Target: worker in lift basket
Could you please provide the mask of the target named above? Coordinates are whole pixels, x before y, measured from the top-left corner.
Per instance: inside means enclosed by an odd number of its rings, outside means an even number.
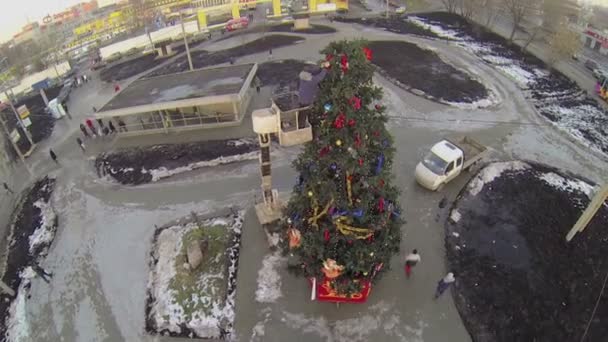
[[[299,86],[298,95],[300,107],[310,106],[314,102],[319,88],[318,85],[324,79],[327,74],[327,69],[329,66],[329,62],[325,61],[321,63],[321,68],[313,64],[306,65],[303,70],[299,75]],[[298,129],[304,128],[306,120],[309,114],[309,110],[305,110],[300,112],[298,116]]]

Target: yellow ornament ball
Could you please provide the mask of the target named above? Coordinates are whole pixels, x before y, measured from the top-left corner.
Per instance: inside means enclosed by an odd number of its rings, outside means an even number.
[[[366,276],[368,275],[368,272],[364,272],[363,275]]]
[[[313,192],[312,191],[308,191],[307,195],[310,197],[314,196],[313,195]]]
[[[341,146],[342,145],[342,141],[339,139],[338,140],[337,139],[335,143],[337,146]]]

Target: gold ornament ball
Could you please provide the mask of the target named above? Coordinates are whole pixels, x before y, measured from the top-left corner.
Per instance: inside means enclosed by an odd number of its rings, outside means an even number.
[[[368,272],[364,272],[363,275],[366,276],[368,275]]]
[[[312,197],[313,196],[313,192],[312,191],[308,191],[308,193],[307,193],[309,197]]]
[[[371,252],[370,255],[372,258],[374,256],[374,252]]]
[[[337,146],[341,146],[342,145],[342,141],[339,139],[338,140],[337,139],[335,143]]]

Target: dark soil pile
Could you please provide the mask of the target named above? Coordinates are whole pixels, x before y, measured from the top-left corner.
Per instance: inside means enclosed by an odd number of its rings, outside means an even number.
[[[109,175],[117,181],[123,184],[135,185],[152,182],[154,177],[149,171],[164,168],[170,170],[185,167],[198,162],[210,161],[222,158],[250,153],[259,149],[259,143],[254,139],[228,139],[182,144],[170,144],[156,145],[145,147],[124,149],[109,153],[102,153],[95,159],[95,166],[99,175]]]
[[[167,60],[167,57],[161,58],[157,57],[155,53],[140,56],[123,61],[119,61],[111,65],[106,66],[100,73],[100,79],[105,82],[111,82],[118,81],[129,78],[161,64]]]
[[[328,34],[338,32],[335,28],[328,26],[322,25],[318,25],[312,24],[309,28],[305,29],[295,30],[293,28],[293,23],[283,23],[281,24],[275,25],[268,27],[268,31],[271,32],[297,33],[300,34]]]
[[[508,59],[506,66],[515,66],[528,72],[532,75],[529,83],[526,87],[528,96],[539,113],[560,128],[585,145],[601,152],[608,153],[608,113],[598,104],[596,100],[591,98],[574,82],[558,71],[550,68],[542,61],[528,52],[522,51],[520,47],[512,44],[506,39],[476,24],[468,22],[458,15],[441,12],[434,12],[415,15],[426,22],[457,33],[459,44],[474,51],[480,57],[486,59],[489,64],[501,66],[505,64],[504,59]],[[504,62],[493,62],[491,57],[500,57]],[[483,46],[483,49],[474,49],[472,45]]]
[[[37,228],[41,225],[42,215],[41,209],[35,206],[34,203],[40,200],[48,203],[55,185],[56,180],[46,177],[34,184],[32,188],[24,194],[22,201],[13,214],[14,220],[11,229],[11,239],[9,243],[7,261],[5,272],[2,276],[2,280],[11,288],[17,292],[22,280],[20,274],[26,267],[36,263],[41,255],[29,253],[29,238]],[[0,332],[3,341],[6,334],[7,328],[6,324],[9,317],[9,310],[14,297],[11,297],[4,293],[0,293]],[[45,248],[49,246],[42,246],[41,250]]]
[[[577,234],[571,242],[566,242],[565,237],[590,200],[583,192],[561,180],[557,187],[541,179],[550,173],[559,174],[567,180],[579,181],[573,177],[546,166],[528,163],[531,168],[517,171],[505,171],[488,184],[475,196],[466,191],[460,194],[454,205],[462,217],[455,223],[451,221],[446,224],[446,246],[449,269],[455,273],[457,281],[453,289],[456,305],[474,341],[580,341],[598,298],[608,267],[608,207],[604,204],[584,232]],[[605,341],[608,331],[608,292],[604,292],[585,341]]]
[[[336,21],[347,23],[354,23],[372,27],[381,28],[385,29],[386,31],[403,34],[408,34],[431,38],[441,38],[437,35],[429,30],[414,24],[399,17],[391,17],[387,19],[383,17],[371,18],[336,18]]]
[[[299,74],[303,69],[306,64],[304,61],[290,59],[285,60],[281,60],[265,62],[258,65],[258,69],[256,75],[260,80],[263,86],[270,86],[294,84],[298,82],[298,78]]]
[[[463,72],[444,62],[435,52],[420,48],[416,44],[400,41],[373,41],[369,43],[369,47],[373,52],[372,62],[380,68],[384,76],[396,81],[407,90],[417,89],[425,93],[428,97],[442,101],[470,103],[488,97],[488,91],[483,85]]]
[[[202,68],[228,62],[232,59],[235,59],[244,56],[263,52],[267,52],[271,49],[287,46],[303,41],[304,38],[294,36],[280,35],[269,35],[236,47],[213,52],[209,52],[204,50],[193,51],[191,54],[194,68]],[[188,68],[187,56],[182,56],[174,61],[170,64],[166,65],[150,74],[145,77],[152,77],[186,71]]]

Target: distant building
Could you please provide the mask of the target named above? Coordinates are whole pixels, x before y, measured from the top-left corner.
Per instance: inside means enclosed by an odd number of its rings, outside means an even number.
[[[596,29],[590,26],[583,31],[581,36],[581,40],[585,47],[595,50],[604,55],[608,55],[608,32]]]
[[[14,44],[22,44],[31,41],[39,39],[40,31],[40,27],[38,23],[34,22],[35,23],[30,23],[24,26],[21,31],[13,36],[13,40]]]

